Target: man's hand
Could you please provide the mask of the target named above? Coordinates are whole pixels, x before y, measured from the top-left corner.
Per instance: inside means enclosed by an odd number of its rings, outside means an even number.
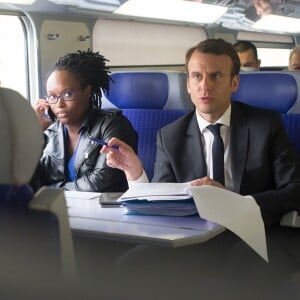
[[[114,168],[118,168],[124,172],[128,181],[133,181],[137,179],[142,175],[143,171],[143,166],[141,161],[137,155],[131,147],[122,141],[116,138],[111,138],[108,143],[108,146],[103,146],[99,153],[103,154],[107,154],[106,161],[108,166]],[[111,148],[112,145],[120,147],[116,149]]]
[[[222,184],[206,176],[207,177],[205,177],[191,181],[189,182],[191,186],[196,186],[209,185],[218,187],[223,188],[225,188]]]

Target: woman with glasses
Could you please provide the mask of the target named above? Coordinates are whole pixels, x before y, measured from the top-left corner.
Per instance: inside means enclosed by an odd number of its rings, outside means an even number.
[[[88,50],[67,54],[58,60],[47,76],[46,85],[47,94],[43,99],[39,99],[34,107],[44,131],[45,145],[36,173],[32,181],[32,185],[36,189],[42,185],[46,185],[71,190],[102,192],[122,192],[128,189],[126,177],[122,171],[107,166],[105,156],[98,153],[102,146],[97,141],[104,142],[115,136],[125,140],[137,151],[137,134],[128,120],[118,111],[107,111],[101,110],[101,90],[108,92],[111,79],[105,58],[97,52]]]

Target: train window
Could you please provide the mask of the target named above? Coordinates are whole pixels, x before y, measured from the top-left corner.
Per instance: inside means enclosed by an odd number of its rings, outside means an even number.
[[[237,40],[247,40],[253,42],[257,48],[258,56],[261,61],[261,66],[262,70],[281,70],[287,68],[289,56],[291,49],[295,46],[293,37],[289,35],[252,32],[239,31],[237,35]]]
[[[289,56],[291,49],[287,49],[269,48],[259,48],[257,49],[258,53],[258,56],[261,61],[261,67],[280,67],[287,68],[288,64]]]
[[[26,42],[23,24],[19,16],[5,15],[0,15],[0,45],[1,43],[0,52],[0,77],[1,87],[11,88],[17,91],[21,94],[26,98],[28,98],[27,59]]]

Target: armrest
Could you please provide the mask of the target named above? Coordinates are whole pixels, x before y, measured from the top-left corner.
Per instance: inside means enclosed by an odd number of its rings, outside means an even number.
[[[72,281],[76,280],[77,276],[77,270],[75,260],[75,255],[74,253],[72,236],[68,218],[66,202],[63,190],[43,187],[39,190],[38,190],[34,197],[29,204],[30,209],[51,212],[56,215],[59,221],[60,239],[61,251],[61,255],[63,271],[65,277],[67,281]]]

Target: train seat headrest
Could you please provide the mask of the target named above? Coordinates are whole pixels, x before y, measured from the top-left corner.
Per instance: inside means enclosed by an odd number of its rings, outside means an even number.
[[[113,105],[120,109],[142,108],[161,109],[165,106],[168,96],[168,79],[166,75],[162,73],[146,72],[123,72],[119,73],[113,73],[111,76],[113,81],[110,85],[110,90],[108,95],[105,95]]]
[[[299,103],[300,99],[300,76],[299,72],[279,72],[281,71],[267,72],[261,71],[259,72],[240,73],[240,84],[238,90],[234,93],[232,95],[231,99],[235,101],[240,101],[255,106],[268,109],[276,110],[282,114],[289,113],[300,113],[300,107]]]
[[[105,109],[158,109],[162,110],[181,109],[192,109],[192,105],[187,92],[186,85],[185,72],[144,71],[121,71],[112,73],[111,76],[114,82],[110,83],[110,89],[109,94],[104,94],[102,98],[102,108]]]
[[[19,93],[13,90],[5,88],[0,88],[0,138],[1,142],[0,153],[0,184],[6,184],[18,186],[25,184],[29,182],[34,172],[42,152],[43,138],[43,134],[41,126],[36,115],[29,102],[24,99]]]

